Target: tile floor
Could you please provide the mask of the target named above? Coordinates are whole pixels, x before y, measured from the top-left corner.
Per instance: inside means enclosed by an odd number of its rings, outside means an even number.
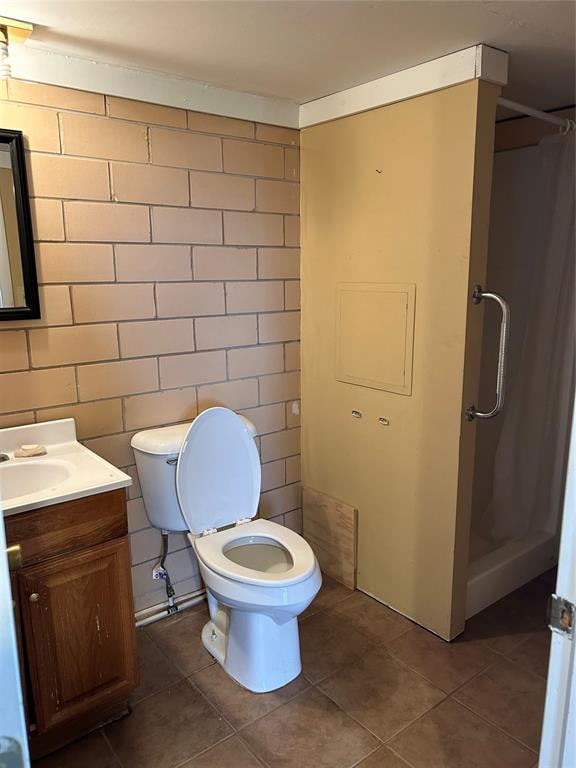
[[[355,594],[326,577],[319,596],[301,618],[303,675],[282,690],[255,696],[235,684],[208,655],[200,643],[200,629],[207,616],[205,605],[138,631],[142,682],[133,697],[133,714],[34,764],[36,768],[350,768],[530,768],[536,765],[545,689],[549,637],[545,617],[546,600],[554,584],[550,572],[509,596],[471,620],[464,635],[450,645],[359,592]]]

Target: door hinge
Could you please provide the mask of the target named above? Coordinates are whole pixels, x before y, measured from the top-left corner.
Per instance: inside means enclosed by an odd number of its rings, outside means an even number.
[[[573,603],[566,599],[556,594],[552,594],[549,600],[548,612],[549,628],[553,631],[568,637],[572,639],[574,632],[575,607]]]

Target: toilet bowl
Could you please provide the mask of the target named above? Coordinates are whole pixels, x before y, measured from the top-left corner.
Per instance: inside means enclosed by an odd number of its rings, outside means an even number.
[[[269,520],[255,519],[260,495],[260,460],[254,439],[256,432],[250,421],[225,408],[216,407],[202,412],[192,424],[149,430],[135,434],[132,440],[145,507],[151,524],[164,530],[186,530],[195,552],[207,592],[210,619],[202,631],[202,643],[232,678],[251,691],[264,692],[279,688],[293,680],[301,671],[297,616],[309,605],[321,586],[321,575],[317,561],[308,543],[295,532]]]

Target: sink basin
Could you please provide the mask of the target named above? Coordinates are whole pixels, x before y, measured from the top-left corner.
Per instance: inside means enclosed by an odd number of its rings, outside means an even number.
[[[129,486],[132,482],[129,476],[78,442],[74,420],[70,418],[53,421],[0,429],[0,452],[9,458],[0,464],[0,512],[3,516],[12,515],[50,505],[54,505]],[[19,458],[14,454],[24,444],[37,444],[46,448],[46,454],[37,457]]]
[[[61,483],[70,477],[74,468],[70,462],[59,460],[49,460],[15,459],[10,462],[0,464],[0,495],[4,501],[50,489],[54,489]]]

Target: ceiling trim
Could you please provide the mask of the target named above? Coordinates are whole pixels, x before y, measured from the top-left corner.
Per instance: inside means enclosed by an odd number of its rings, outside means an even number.
[[[372,109],[427,93],[473,79],[482,79],[502,85],[507,85],[508,65],[508,53],[484,45],[477,45],[342,91],[299,105],[299,127],[302,128]]]
[[[298,103],[221,88],[173,75],[108,64],[27,46],[11,46],[10,55],[12,74],[15,78],[127,98],[142,101],[287,127],[298,128]]]
[[[477,45],[301,105],[289,101],[221,88],[172,75],[109,64],[26,46],[12,46],[10,56],[13,76],[20,79],[73,88],[213,114],[294,128],[302,128],[389,104],[473,79],[483,79],[503,85],[507,84],[508,54],[485,45]]]

